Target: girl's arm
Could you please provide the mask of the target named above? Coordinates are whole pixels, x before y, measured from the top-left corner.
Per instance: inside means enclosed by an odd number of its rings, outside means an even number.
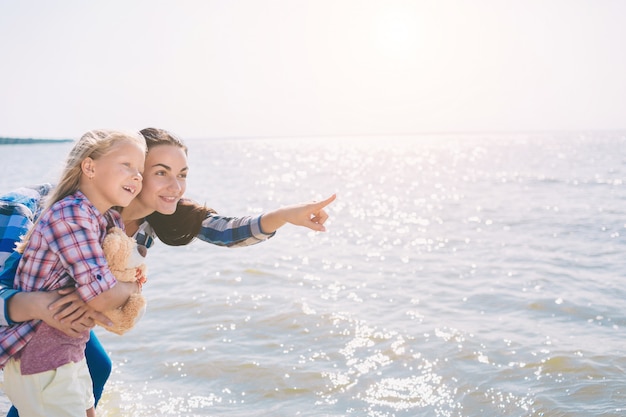
[[[57,256],[65,268],[65,274],[73,278],[76,285],[77,295],[87,304],[90,309],[101,312],[122,306],[133,293],[140,291],[139,284],[118,282],[109,268],[102,246],[102,234],[106,232],[110,221],[117,225],[122,223],[118,213],[111,214],[112,218],[98,214],[86,198],[81,201],[69,201],[64,205],[56,206],[56,212],[50,215],[50,220],[46,225],[45,237],[50,248]]]
[[[118,282],[115,286],[108,290],[101,293],[87,303],[89,307],[96,311],[102,312],[120,307],[124,305],[132,294],[141,292],[140,284],[136,282]]]

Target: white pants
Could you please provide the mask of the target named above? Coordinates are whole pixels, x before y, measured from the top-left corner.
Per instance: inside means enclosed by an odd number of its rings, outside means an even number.
[[[20,371],[20,362],[11,358],[4,368],[4,390],[14,406],[18,409],[20,416],[29,417],[82,417],[86,416],[86,410],[94,406],[94,399],[91,379],[85,359],[77,363],[70,363],[53,370],[31,375],[22,375]]]

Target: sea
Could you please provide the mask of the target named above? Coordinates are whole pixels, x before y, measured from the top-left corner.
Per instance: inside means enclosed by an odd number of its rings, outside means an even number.
[[[319,200],[336,193],[338,199],[329,206],[326,233],[286,224],[269,240],[246,248],[224,248],[198,241],[184,247],[169,247],[159,241],[148,253],[147,312],[134,329],[121,337],[97,327],[96,332],[113,361],[113,371],[97,411],[99,417],[187,416],[464,417],[526,416],[575,417],[626,416],[626,132],[595,132],[591,131],[335,137],[188,139],[190,168],[187,195],[227,216],[255,215],[290,204]],[[45,181],[54,182],[71,143],[1,146],[0,191]],[[8,408],[6,397],[0,395],[0,414]]]

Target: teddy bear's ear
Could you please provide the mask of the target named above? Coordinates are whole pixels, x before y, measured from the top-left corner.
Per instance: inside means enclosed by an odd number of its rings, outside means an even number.
[[[121,228],[117,227],[113,227],[109,229],[107,233],[110,235],[115,235],[120,237],[124,237],[126,236],[124,231]]]
[[[114,227],[109,230],[102,244],[103,250],[108,263],[111,265],[124,265],[126,262],[126,257],[129,252],[130,245],[128,241],[130,239],[121,228]]]
[[[119,246],[121,237],[117,233],[113,232],[114,233],[108,233],[105,238],[102,245],[105,252],[113,249],[118,246]]]

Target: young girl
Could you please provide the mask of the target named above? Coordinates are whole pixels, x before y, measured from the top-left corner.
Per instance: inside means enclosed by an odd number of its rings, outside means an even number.
[[[70,153],[63,174],[41,215],[22,243],[23,254],[17,269],[14,286],[21,291],[48,291],[70,286],[75,287],[77,295],[96,311],[122,306],[132,292],[139,291],[138,284],[117,283],[107,265],[101,245],[108,228],[113,226],[124,227],[119,212],[110,209],[115,206],[126,207],[141,190],[146,148],[142,135],[100,130],[89,132],[82,136]],[[70,417],[95,416],[92,385],[85,359],[85,346],[90,334],[87,330],[78,337],[70,337],[45,323],[33,321],[9,328],[10,338],[3,337],[3,349],[5,354],[0,360],[0,366],[7,362],[4,369],[5,391],[22,416],[62,416]]]

